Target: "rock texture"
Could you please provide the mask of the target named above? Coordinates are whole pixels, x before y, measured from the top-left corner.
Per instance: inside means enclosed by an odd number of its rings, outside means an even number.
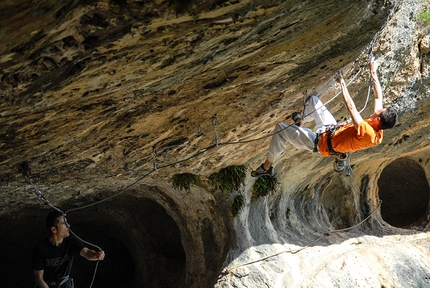
[[[106,252],[106,258],[98,267],[94,287],[430,287],[429,195],[430,155],[429,143],[430,25],[417,17],[421,12],[430,10],[429,3],[420,0],[366,1],[200,1],[191,5],[187,1],[95,0],[41,1],[3,1],[0,5],[0,33],[3,44],[0,48],[0,227],[1,259],[0,279],[5,287],[27,287],[33,284],[29,264],[33,245],[44,236],[43,223],[51,205],[65,211],[75,233],[85,240],[101,246]],[[342,68],[353,97],[364,118],[372,113],[372,102],[367,103],[369,79],[366,62],[370,52],[377,58],[386,104],[393,106],[401,113],[398,125],[385,133],[383,143],[377,147],[352,154],[353,176],[333,173],[330,159],[289,147],[275,164],[279,185],[276,192],[258,199],[251,195],[255,179],[247,177],[239,191],[221,192],[214,188],[208,177],[223,168],[234,165],[258,166],[264,159],[273,127],[280,121],[291,122],[290,113],[302,110],[302,92],[317,93],[340,122],[348,119],[332,75]],[[95,265],[77,258],[73,272],[78,288],[90,285]],[[203,182],[187,190],[173,189],[172,176],[182,173],[198,174]],[[231,203],[237,194],[243,195],[246,204],[235,218],[231,212]]]

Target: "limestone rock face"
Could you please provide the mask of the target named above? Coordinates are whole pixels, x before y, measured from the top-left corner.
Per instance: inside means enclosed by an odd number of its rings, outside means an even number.
[[[416,0],[370,1],[266,1],[262,0],[204,1],[165,1],[117,0],[29,1],[19,0],[0,2],[0,148],[0,254],[2,287],[28,287],[34,284],[30,264],[33,245],[44,236],[44,218],[53,208],[65,211],[73,232],[83,239],[105,249],[106,259],[98,265],[94,287],[430,287],[429,195],[430,163],[430,66],[429,23],[424,21],[421,13],[430,10],[429,2]],[[249,170],[240,188],[222,192],[211,180],[221,169],[241,165],[254,169],[264,161],[273,129],[278,122],[292,123],[291,112],[303,110],[303,93],[318,95],[340,123],[347,120],[348,115],[332,75],[341,68],[352,96],[363,117],[368,117],[374,111],[367,62],[369,55],[375,56],[384,95],[384,105],[396,108],[400,115],[398,125],[384,132],[383,142],[379,146],[351,154],[352,175],[334,173],[331,159],[289,145],[274,164],[278,185],[275,192],[256,198]],[[77,287],[90,286],[95,264],[76,257],[72,274]],[[183,189],[173,180],[192,175],[198,180],[188,189]],[[245,203],[236,216],[232,211],[232,203],[238,194]]]

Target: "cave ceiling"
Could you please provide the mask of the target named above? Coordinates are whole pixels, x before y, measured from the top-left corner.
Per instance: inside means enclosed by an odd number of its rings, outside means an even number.
[[[211,268],[208,283],[213,283],[228,251],[233,232],[228,220],[216,208],[212,187],[206,183],[197,192],[179,191],[172,187],[171,179],[175,174],[192,173],[205,179],[222,168],[234,165],[258,166],[264,158],[273,128],[280,121],[291,122],[291,112],[302,110],[304,93],[317,95],[325,102],[331,100],[329,108],[340,122],[348,118],[332,75],[341,68],[357,105],[366,116],[371,114],[372,106],[366,102],[369,81],[367,58],[371,52],[380,64],[379,73],[384,90],[385,103],[397,108],[401,117],[395,128],[385,133],[383,143],[370,151],[353,153],[357,176],[372,172],[381,174],[381,169],[374,168],[402,157],[416,161],[420,167],[418,181],[429,182],[429,76],[430,50],[427,28],[421,23],[413,27],[401,21],[417,19],[413,17],[395,18],[397,9],[407,1],[206,1],[187,6],[184,1],[130,1],[85,0],[65,1],[41,0],[37,1],[3,1],[0,5],[0,119],[0,217],[9,220],[22,211],[50,208],[37,196],[35,187],[55,206],[65,210],[75,209],[108,198],[119,201],[111,206],[119,211],[120,202],[130,206],[139,199],[150,199],[160,204],[179,227],[171,239],[181,236],[182,240],[171,241],[173,247],[183,245],[186,257],[180,247],[174,252],[179,262],[188,262],[176,270],[181,283],[201,283],[205,271]],[[281,186],[288,191],[316,182],[331,169],[331,161],[289,147],[276,167],[279,172]],[[191,249],[201,250],[210,237],[223,253],[189,257]],[[217,216],[224,221],[209,234],[201,236],[204,241],[194,247],[188,241],[211,225]],[[320,196],[325,209],[334,209],[337,204],[335,193]],[[384,174],[380,183],[387,183],[400,170],[393,168]],[[168,218],[146,200],[138,206]],[[349,224],[347,209],[338,213],[340,226]],[[336,190],[344,181],[327,180],[327,186]],[[196,233],[187,219],[202,221]],[[138,249],[131,239],[121,239],[133,251]],[[135,207],[127,212],[128,218],[137,215],[139,209]],[[394,31],[403,23],[405,28],[400,35]],[[405,164],[417,168],[407,160],[401,160],[399,167]],[[143,243],[160,242],[142,238]],[[207,263],[196,263],[204,256]],[[429,213],[425,205],[419,209]],[[329,220],[336,222],[336,215]]]

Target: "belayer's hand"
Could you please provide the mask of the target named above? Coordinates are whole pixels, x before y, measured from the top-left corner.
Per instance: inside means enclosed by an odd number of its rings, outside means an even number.
[[[101,251],[96,252],[96,259],[99,260],[103,260],[105,256],[105,254],[103,250]]]

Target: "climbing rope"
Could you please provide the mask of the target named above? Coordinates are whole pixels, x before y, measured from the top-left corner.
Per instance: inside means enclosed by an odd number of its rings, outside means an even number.
[[[157,159],[157,150],[155,145],[153,148],[153,166],[154,170],[150,171],[127,186],[119,191],[108,197],[98,201],[85,205],[67,210],[65,214],[75,211],[91,207],[100,204],[113,198],[123,193],[141,181],[155,171],[157,171],[160,169],[172,166],[182,163],[199,156],[216,147],[224,145],[229,145],[242,144],[254,142],[262,140],[273,136],[290,127],[296,128],[300,132],[302,131],[296,125],[292,124],[287,124],[285,127],[274,132],[261,137],[247,140],[243,140],[224,142],[219,142],[219,139],[216,128],[219,123],[216,113],[211,118],[211,122],[213,126],[215,135],[215,144],[211,145],[192,155],[184,159],[173,162],[169,164],[159,166]],[[37,196],[41,200],[46,204],[50,205],[54,209],[62,212],[60,209],[54,206],[45,198],[43,194],[33,183],[29,177],[27,178],[35,190]],[[354,76],[350,80],[347,85],[347,86],[355,80],[358,76],[362,69],[361,67]],[[369,99],[370,93],[370,86],[369,88],[367,98],[365,105],[361,110],[360,113],[365,109]],[[337,94],[324,104],[324,106],[328,104],[334,100],[341,92],[337,93]],[[308,114],[304,115],[302,119],[316,111],[316,109]]]
[[[243,144],[262,140],[272,136],[290,127],[293,127],[301,131],[296,125],[291,124],[287,124],[286,127],[275,132],[255,139],[234,141],[230,142],[219,142],[219,138],[216,129],[219,122],[216,114],[211,117],[211,122],[214,129],[215,139],[215,144],[209,146],[194,154],[187,158],[168,164],[159,166],[157,159],[157,150],[155,145],[153,148],[153,168],[155,169],[142,176],[124,188],[110,196],[98,201],[78,207],[70,209],[65,212],[53,205],[51,203],[45,196],[34,184],[29,175],[24,175],[32,186],[38,199],[64,215],[66,215],[71,212],[80,210],[100,204],[113,198],[123,193],[147,177],[155,171],[171,166],[182,163],[203,154],[212,149],[221,145]],[[334,230],[327,233],[297,250],[285,250],[258,260],[236,266],[227,270],[227,275],[232,270],[242,266],[248,265],[265,260],[283,253],[290,253],[295,254],[316,242],[332,233],[347,230],[343,229],[341,230]],[[73,235],[82,242],[94,247],[101,251],[101,248],[80,238],[71,229],[70,231]],[[350,80],[347,85],[347,86],[355,80],[363,69],[360,67],[356,74]],[[97,261],[95,269],[90,286],[90,288],[92,287],[98,267],[99,261]],[[365,221],[378,209],[376,208],[368,217],[358,224],[347,229],[351,229],[359,225]],[[339,92],[332,98],[323,105],[326,105],[333,101],[342,92]],[[365,105],[360,113],[366,108],[369,99],[370,91],[370,85]],[[303,116],[303,118],[316,111],[316,110],[308,114]]]
[[[369,102],[371,87],[371,80],[369,80],[368,89],[368,91],[366,101],[363,108],[358,112],[361,114],[367,106],[368,102]]]
[[[159,166],[157,159],[157,150],[155,145],[153,148],[153,165],[154,169],[139,178],[124,188],[120,190],[112,195],[98,201],[85,205],[67,210],[65,214],[76,211],[95,206],[111,199],[125,192],[151,174],[155,171],[182,163],[199,156],[214,148],[224,145],[229,145],[244,144],[259,141],[273,136],[290,127],[296,128],[299,132],[302,132],[299,127],[293,124],[288,124],[283,128],[276,131],[277,132],[270,133],[264,136],[247,140],[243,140],[223,142],[219,142],[219,139],[216,128],[219,123],[216,113],[210,119],[214,129],[215,137],[215,144],[211,145],[192,155],[186,158],[167,164]],[[42,192],[30,181],[31,184],[34,188],[39,199],[48,204],[56,210],[61,211],[60,209],[54,206],[44,197]],[[361,71],[361,68],[348,83],[347,86],[358,76]],[[326,105],[335,99],[341,93],[339,93],[323,105]],[[315,110],[308,114],[309,115],[317,110]],[[369,99],[370,91],[369,89],[368,97]],[[306,117],[306,115],[302,117]]]
[[[219,278],[223,277],[231,273],[231,271],[236,269],[240,267],[246,266],[267,260],[267,259],[272,258],[284,253],[288,253],[295,254],[305,249],[314,243],[328,236],[333,233],[347,231],[357,227],[361,225],[371,217],[379,208],[383,200],[379,200],[377,207],[364,219],[358,223],[350,227],[345,228],[341,229],[331,230],[325,233],[316,239],[308,243],[304,246],[298,249],[293,250],[293,249],[284,250],[264,257],[259,259],[244,263],[231,267],[222,272],[221,273]]]
[[[97,205],[103,202],[113,198],[123,193],[141,181],[155,171],[164,168],[185,162],[207,152],[208,151],[216,147],[223,145],[244,144],[259,141],[273,136],[290,127],[296,128],[299,132],[302,132],[295,124],[287,124],[285,127],[274,132],[261,137],[247,140],[243,140],[226,142],[220,142],[217,131],[217,126],[219,122],[216,114],[211,117],[211,122],[213,126],[215,135],[215,144],[207,147],[187,158],[168,164],[160,166],[157,161],[157,150],[155,145],[153,148],[153,170],[147,173],[123,189],[104,199],[80,207],[69,209],[66,213],[79,210]],[[56,210],[61,211],[60,209],[54,206],[46,199],[41,191],[32,183],[30,178],[28,176],[28,179],[35,190],[37,197],[45,203],[49,205]],[[376,34],[368,45],[356,59],[358,59],[368,50],[368,54],[371,55],[378,34]],[[362,66],[360,68],[346,85],[349,86],[358,76],[362,70]],[[342,92],[340,92],[323,104],[325,106],[333,101]],[[365,105],[360,113],[366,108],[370,93],[370,87]],[[303,115],[302,119],[316,111],[316,109],[307,115]]]
[[[193,155],[185,159],[169,164],[159,167],[156,158],[156,149],[154,145],[153,149],[154,165],[154,169],[156,172],[160,168],[171,166],[187,161],[204,153],[211,149],[220,145],[240,144],[253,142],[255,141],[259,141],[272,136],[291,126],[296,127],[295,125],[288,124],[286,127],[276,132],[259,138],[247,140],[228,142],[219,143],[216,127],[219,123],[216,114],[211,118],[212,124],[214,126],[215,136],[215,145],[212,145]],[[379,35],[382,31],[378,31],[367,46],[353,62],[357,61],[367,50],[369,57],[373,55],[373,48]],[[150,172],[141,177],[131,184],[125,188],[105,199],[107,200],[112,198],[122,193],[130,188],[151,174],[154,171],[150,171]],[[54,206],[44,197],[42,192],[36,188],[28,176],[28,179],[35,190],[38,198],[55,209],[61,211],[56,207]],[[385,26],[392,17],[395,11],[399,9],[400,4],[396,4],[398,6],[391,9],[390,13],[384,25]],[[69,212],[93,206],[103,202],[103,200],[95,202],[95,204],[87,205],[77,208],[68,210]],[[363,67],[360,67],[356,74],[350,80],[347,85],[347,86],[358,77]],[[331,99],[324,104],[324,106],[328,104],[334,100],[342,92],[339,92]],[[370,93],[370,85],[369,88],[368,97],[366,103],[360,113],[364,110],[367,105]],[[306,114],[303,118],[307,116]]]
[[[39,189],[33,183],[30,176],[27,174],[27,179],[34,189],[37,198],[54,209],[60,212],[64,215],[66,215],[71,212],[91,207],[100,204],[113,198],[123,193],[141,181],[155,171],[187,161],[200,155],[218,146],[223,145],[241,144],[259,141],[272,136],[290,127],[293,127],[301,131],[296,125],[288,124],[282,129],[270,134],[258,138],[247,140],[242,140],[230,142],[219,142],[219,138],[216,129],[219,122],[216,114],[211,117],[211,122],[214,129],[215,139],[215,144],[209,146],[187,158],[168,164],[160,166],[157,161],[157,150],[155,145],[153,148],[153,170],[147,173],[116,193],[99,201],[75,208],[70,209],[65,212],[53,205],[51,203]],[[227,274],[232,270],[241,266],[248,265],[261,261],[262,261],[280,254],[288,252],[295,254],[323,238],[331,233],[339,231],[344,231],[345,229],[341,230],[334,230],[327,233],[315,240],[309,243],[300,249],[296,250],[285,250],[258,260],[236,266],[227,270]],[[90,246],[95,247],[100,251],[103,249],[80,238],[71,229],[70,231],[76,238]],[[90,286],[90,288],[92,287],[97,272],[99,261],[97,261],[95,269]],[[357,73],[350,80],[347,85],[347,86],[355,80],[361,72],[361,66]],[[331,99],[323,105],[326,105],[333,101],[341,93],[339,92]],[[370,85],[369,87],[367,99],[365,105],[360,113],[364,110],[368,103],[370,92]],[[369,218],[376,210],[376,208],[369,216],[357,225],[358,226]],[[355,226],[348,228],[351,229],[355,227]],[[303,118],[307,116],[308,115],[304,115]],[[310,114],[314,112],[313,110]]]
[[[75,234],[69,227],[69,231],[79,240],[85,244],[86,244],[95,248],[96,248],[97,251],[102,251],[102,249],[98,246],[94,244],[84,240]],[[97,260],[96,263],[91,282],[89,288],[91,288],[94,282],[97,271],[98,270],[99,260]]]
[[[23,174],[29,183],[33,186],[35,194],[39,200],[48,205],[55,210],[63,214],[64,218],[68,214],[55,206],[45,197],[44,193],[39,190],[34,184],[31,179],[30,175],[28,175],[28,172],[24,171]],[[96,248],[99,252],[103,250],[98,246],[94,244],[84,240],[75,234],[69,227],[69,232],[75,237],[83,243]],[[98,259],[95,268],[89,288],[91,288],[94,282],[98,267],[99,261]]]
[[[47,199],[42,191],[35,186],[29,175],[24,175],[33,188],[38,199],[61,213],[65,216],[71,212],[76,211],[95,206],[111,199],[123,193],[154,172],[159,170],[160,168],[164,168],[178,164],[199,156],[211,149],[222,145],[226,145],[248,143],[261,140],[270,137],[283,130],[283,129],[274,133],[255,139],[231,142],[219,142],[218,133],[217,135],[216,127],[219,123],[216,113],[211,119],[211,122],[214,128],[215,138],[216,143],[189,157],[166,165],[159,166],[157,160],[157,150],[155,146],[153,148],[153,165],[154,169],[136,180],[125,188],[110,196],[101,200],[79,207],[70,209],[65,212],[55,206]],[[99,252],[103,249],[94,244],[84,240],[78,236],[69,228],[69,231],[79,240],[86,244],[96,248]],[[288,251],[285,251],[248,263],[240,265],[249,265],[256,262],[263,261],[268,258],[287,252]],[[99,261],[97,261],[89,288],[91,288],[94,282],[96,274],[98,269]],[[300,249],[296,251],[289,251],[292,253],[296,253],[302,250],[308,246],[318,241],[324,237],[320,237]],[[295,125],[288,125],[285,129],[291,126],[297,128]],[[240,266],[229,268],[231,270]]]
[[[357,59],[361,57],[367,49],[369,49],[368,55],[368,59],[372,58],[373,56],[373,52],[372,52],[374,44],[376,40],[376,34],[369,45],[370,47],[371,48],[365,48]],[[370,94],[371,85],[371,81],[369,80],[368,88],[368,92],[366,101],[363,107],[359,112],[360,114],[364,111],[367,106]],[[359,69],[349,81],[348,80],[347,86],[348,86],[358,77],[361,72],[363,68],[363,64]],[[337,93],[330,99],[324,103],[324,106],[326,106],[336,99],[342,92],[343,91],[340,91]],[[303,111],[305,110],[307,97],[307,89],[303,94]],[[306,118],[305,117],[310,115],[319,109],[322,109],[322,107],[302,116],[302,119]]]
[[[215,113],[215,115],[211,119],[215,135],[215,145],[209,146],[201,151],[196,153],[185,159],[168,164],[159,167],[156,157],[157,155],[157,151],[155,145],[153,148],[153,160],[154,170],[147,173],[123,189],[112,195],[106,198],[96,202],[76,208],[70,209],[65,213],[51,203],[39,189],[33,183],[30,176],[26,177],[34,189],[38,199],[58,211],[59,211],[65,215],[71,212],[94,206],[117,196],[126,191],[141,181],[155,171],[157,171],[161,168],[172,166],[187,161],[200,155],[220,145],[240,144],[263,140],[276,134],[289,127],[297,127],[294,125],[288,125],[283,129],[271,134],[255,139],[232,142],[227,142],[219,143],[219,140],[216,128],[219,123]],[[332,230],[301,248],[296,250],[285,250],[272,255],[267,256],[261,259],[239,265],[229,268],[226,272],[227,275],[233,270],[239,267],[259,262],[283,253],[290,253],[294,254],[299,252],[332,233],[349,230],[360,225],[372,216],[379,207],[381,203],[381,200],[377,207],[362,221],[356,225],[344,229]],[[69,229],[72,234],[77,238],[88,245],[96,247],[100,252],[101,248],[78,237],[73,231]],[[92,287],[98,267],[99,261],[97,261],[93,277],[90,286],[90,288]],[[362,69],[362,66],[360,68],[353,78],[348,82],[347,87],[358,76]],[[376,34],[370,44],[370,53],[371,53],[378,34]],[[326,105],[333,101],[341,93],[339,92],[331,99],[324,104]],[[366,108],[370,93],[370,84],[369,87],[368,96],[364,106],[360,113]],[[390,19],[394,13],[394,9],[393,8],[388,18]]]
[[[33,183],[30,177],[25,175],[24,175],[29,183],[33,186],[35,194],[36,194],[37,198],[54,209],[55,210],[63,214],[64,215],[65,213],[60,209],[52,204],[51,203],[45,196]]]

